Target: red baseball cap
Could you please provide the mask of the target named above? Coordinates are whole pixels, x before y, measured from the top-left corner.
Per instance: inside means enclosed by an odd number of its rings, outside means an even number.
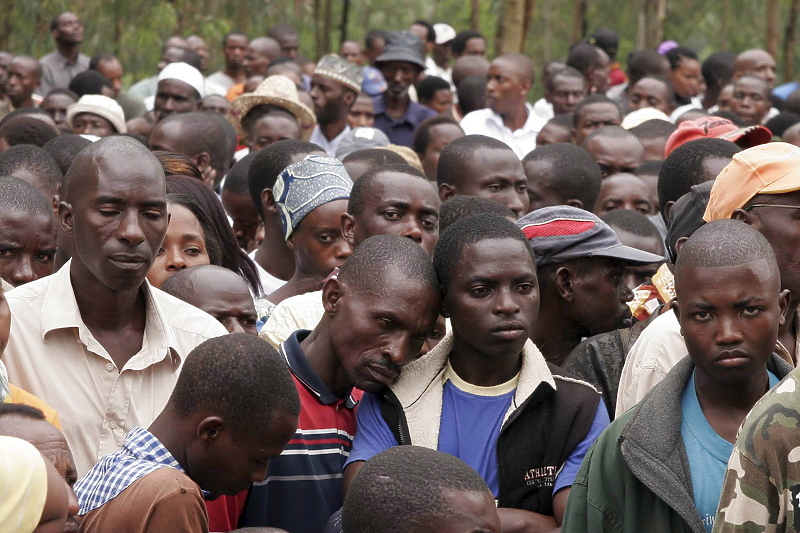
[[[731,121],[721,117],[710,116],[681,122],[677,129],[670,135],[665,146],[665,158],[669,156],[676,148],[687,142],[703,138],[720,138],[735,143],[744,149],[770,142],[772,138],[772,134],[769,129],[758,125],[749,126],[740,128]]]

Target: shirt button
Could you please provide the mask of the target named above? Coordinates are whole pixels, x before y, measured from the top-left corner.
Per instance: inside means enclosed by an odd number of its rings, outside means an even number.
[[[106,365],[107,372],[108,371],[113,371],[114,369],[114,364],[110,362]]]
[[[108,427],[113,430],[114,429],[118,426],[117,425],[114,421],[110,421],[112,422],[109,422]]]

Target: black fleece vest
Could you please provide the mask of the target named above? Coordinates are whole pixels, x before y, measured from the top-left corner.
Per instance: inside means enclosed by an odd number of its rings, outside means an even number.
[[[553,517],[553,487],[557,476],[572,451],[587,435],[595,417],[600,398],[599,393],[584,384],[561,379],[557,376],[579,379],[548,363],[549,370],[555,378],[557,389],[553,390],[549,384],[541,383],[534,391],[510,416],[501,429],[497,449],[499,488],[498,507],[521,509]],[[382,415],[400,445],[412,444],[404,412],[394,393],[387,388],[379,394]]]

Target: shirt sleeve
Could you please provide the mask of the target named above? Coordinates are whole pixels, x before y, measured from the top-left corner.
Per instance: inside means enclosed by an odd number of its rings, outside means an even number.
[[[350,455],[346,462],[345,467],[351,463],[359,461],[367,461],[376,454],[398,445],[397,440],[381,415],[379,401],[374,394],[366,393],[362,398],[357,411],[357,428]]]
[[[771,480],[770,474],[741,452],[737,446],[730,458],[721,493],[720,502],[713,529],[713,533],[745,533],[751,531],[773,531],[781,525],[785,527],[791,523],[785,518],[778,520],[786,515],[786,505],[780,491]],[[792,500],[796,500],[797,487],[794,492],[789,494]]]
[[[556,479],[553,490],[554,495],[561,489],[570,487],[573,483],[585,456],[595,441],[610,422],[608,413],[601,401],[603,400],[598,400],[598,405],[594,419],[590,428],[586,436],[573,450],[567,459]]]

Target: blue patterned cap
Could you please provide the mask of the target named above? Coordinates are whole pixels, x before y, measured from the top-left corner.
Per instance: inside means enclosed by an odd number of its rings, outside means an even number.
[[[342,163],[333,158],[312,155],[287,167],[280,174],[273,189],[273,194],[278,206],[286,240],[290,238],[295,227],[313,210],[332,201],[349,198],[353,183]]]

